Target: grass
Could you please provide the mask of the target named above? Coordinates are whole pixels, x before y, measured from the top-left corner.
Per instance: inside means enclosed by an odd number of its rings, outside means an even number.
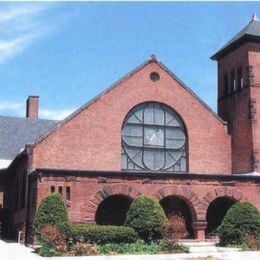
[[[144,241],[140,240],[134,243],[127,243],[109,244],[99,245],[97,249],[99,254],[105,255],[126,254],[157,254],[178,253],[187,253],[189,252],[188,247],[174,243],[165,241],[162,240],[157,242],[145,243]]]

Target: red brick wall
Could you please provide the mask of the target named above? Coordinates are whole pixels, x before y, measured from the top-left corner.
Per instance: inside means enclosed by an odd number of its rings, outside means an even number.
[[[253,66],[252,67],[252,81],[253,85],[256,84],[259,86],[260,84],[260,72],[259,74],[260,66],[260,47],[259,43],[249,43],[248,46],[249,46],[248,55],[249,65]]]
[[[254,87],[252,88],[251,89],[251,96],[254,101],[254,102],[251,109],[252,109],[253,116],[252,125],[253,145],[253,149],[254,171],[259,172],[260,172],[260,87]]]
[[[6,205],[8,209],[13,210],[14,210],[13,219],[12,218],[13,224],[14,224],[20,227],[20,230],[22,230],[22,227],[25,221],[26,213],[26,201],[25,203],[26,197],[26,182],[27,158],[23,156],[16,164],[15,169],[13,169],[14,174],[15,173],[12,185],[13,186],[8,189],[9,194],[8,199],[9,197],[9,203]]]
[[[260,75],[259,71],[260,65],[260,48],[259,44],[251,43],[246,43],[224,57],[218,62],[218,113],[223,119],[229,122],[229,128],[232,135],[232,172],[237,173],[245,173],[254,171],[258,171],[256,167],[254,169],[253,154],[256,156],[255,161],[259,160],[260,138],[259,120],[258,120],[260,112],[259,106],[260,94],[259,88],[260,84]],[[227,97],[223,98],[225,91],[224,80],[224,76],[226,73],[230,74],[233,69],[236,73],[239,66],[242,66],[244,85],[248,88],[245,88],[232,94]]]
[[[62,126],[35,147],[33,151],[33,167],[38,168],[42,167],[99,170],[112,170],[119,171],[121,168],[121,127],[126,114],[135,106],[140,103],[148,101],[156,101],[164,103],[173,108],[177,111],[185,123],[188,130],[189,162],[189,171],[195,173],[214,173],[227,174],[231,172],[230,156],[231,158],[230,138],[227,134],[226,126],[218,119],[164,70],[157,63],[152,62],[109,92]],[[152,82],[149,77],[150,73],[156,70],[160,75],[160,82]]]
[[[224,77],[225,73],[230,73],[234,68],[236,73],[239,66],[242,66],[242,72],[245,86],[246,85],[248,85],[248,72],[247,68],[249,65],[248,56],[248,52],[250,48],[249,42],[244,44],[218,61],[218,98],[225,96]],[[222,111],[220,106],[219,109],[219,113],[222,117]]]
[[[148,181],[143,177],[122,178],[114,177],[108,177],[105,183],[94,177],[70,177],[65,180],[63,176],[58,177],[50,176],[42,178],[38,185],[38,192],[37,205],[47,195],[50,193],[50,188],[52,185],[56,186],[71,187],[71,202],[68,208],[70,221],[75,222],[81,222],[85,223],[95,221],[95,214],[99,204],[107,197],[111,195],[122,194],[134,198],[140,194],[149,194],[156,197],[160,200],[165,197],[170,196],[177,196],[183,199],[190,207],[193,217],[193,221],[206,219],[206,215],[209,204],[215,199],[219,197],[227,197],[239,201],[245,200],[250,202],[260,209],[260,192],[258,184],[253,181],[233,181],[231,184],[226,181],[199,179],[193,179],[188,177],[184,180],[177,177],[172,177],[159,179],[155,179]]]
[[[225,119],[229,121],[230,133],[232,136],[232,173],[245,173],[252,172],[252,132],[250,120],[249,115],[249,106],[250,94],[249,96],[250,89],[247,88],[242,90],[238,93],[231,96],[226,99],[219,102],[223,107],[225,115]]]
[[[223,119],[229,122],[229,129],[232,136],[232,173],[243,173],[252,172],[252,135],[249,114],[249,108],[250,92],[249,88],[245,88],[240,91],[228,96],[228,97],[221,99],[224,95],[225,91],[224,80],[225,73],[229,75],[233,69],[236,73],[238,67],[242,66],[244,86],[249,86],[248,75],[248,65],[249,67],[248,56],[249,44],[244,44],[244,45],[235,50],[221,59],[218,63],[218,113]]]
[[[252,72],[253,76],[252,81],[252,87],[250,91],[252,101],[251,104],[251,115],[253,119],[252,122],[253,153],[254,165],[254,171],[259,172],[260,172],[260,48],[259,44],[252,44],[252,51],[249,52],[249,62],[251,66],[252,64]]]

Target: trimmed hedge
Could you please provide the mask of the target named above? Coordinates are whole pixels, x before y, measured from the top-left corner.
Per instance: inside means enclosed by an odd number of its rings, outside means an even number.
[[[219,228],[220,239],[220,243],[223,245],[236,244],[240,244],[244,243],[248,235],[256,237],[260,237],[260,214],[256,208],[251,204],[247,202],[240,202],[233,205],[228,211],[221,224]]]
[[[33,223],[34,230],[37,232],[38,231],[43,227],[48,224],[59,227],[64,225],[68,223],[68,217],[67,210],[62,197],[59,193],[52,193],[43,199],[40,204],[35,215]]]
[[[127,214],[125,225],[134,228],[137,232],[140,237],[146,241],[154,239],[161,238],[161,235],[159,230],[167,221],[164,211],[159,203],[156,199],[151,196],[141,195],[135,199],[131,205]]]
[[[130,243],[135,242],[138,238],[138,236],[134,229],[130,228],[131,227],[117,226],[108,226],[85,224],[71,224],[69,228],[69,230],[67,230],[67,237],[75,242],[77,241],[93,243],[97,244],[114,243]]]

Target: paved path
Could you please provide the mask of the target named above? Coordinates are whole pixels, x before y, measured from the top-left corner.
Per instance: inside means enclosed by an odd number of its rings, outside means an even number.
[[[0,240],[0,259],[3,260],[28,260],[45,259],[33,253],[33,249],[29,248],[17,243],[13,242],[7,242]]]
[[[50,258],[53,260],[69,260],[67,259],[76,260],[148,260],[146,259],[153,260],[187,260],[191,259],[200,260],[252,260],[259,260],[260,258],[260,251],[256,252],[250,252],[236,252],[214,253],[196,253],[182,254],[160,255],[129,255],[107,256],[99,256],[77,257],[60,257]]]
[[[128,255],[106,256],[70,257],[60,257],[44,258],[37,255],[33,252],[33,250],[17,243],[7,243],[1,240],[0,241],[0,259],[3,260],[41,260],[45,259],[58,260],[148,260],[184,260],[188,259],[203,260],[217,260],[221,259],[226,260],[260,260],[260,251],[256,252],[208,252],[204,252],[185,254],[158,255]]]

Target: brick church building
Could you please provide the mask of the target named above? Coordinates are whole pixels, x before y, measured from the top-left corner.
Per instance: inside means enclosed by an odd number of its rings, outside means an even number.
[[[226,212],[237,201],[248,201],[260,209],[260,22],[254,16],[250,23],[244,28],[221,49],[210,58],[218,63],[218,115],[213,111],[190,89],[161,62],[153,56],[100,94],[60,122],[38,119],[38,97],[30,96],[27,101],[26,118],[0,116],[0,190],[3,196],[1,215],[3,235],[16,236],[22,230],[29,237],[32,221],[37,207],[44,197],[53,192],[60,192],[64,197],[71,222],[122,225],[131,202],[140,194],[149,194],[158,199],[168,217],[174,214],[183,215],[190,238],[204,240],[218,227]]]

